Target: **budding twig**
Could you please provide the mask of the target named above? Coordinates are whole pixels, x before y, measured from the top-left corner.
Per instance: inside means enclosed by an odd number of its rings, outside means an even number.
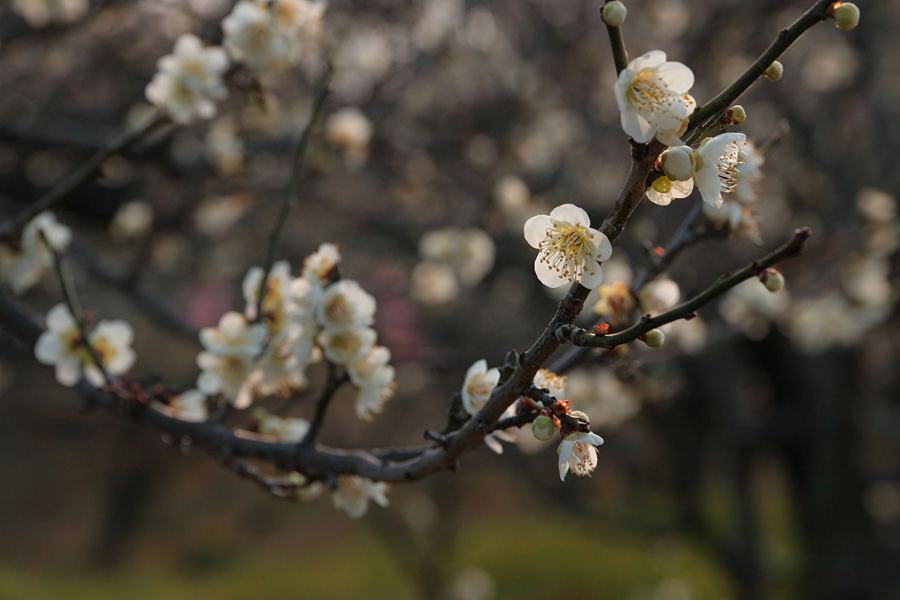
[[[333,72],[330,63],[327,63],[325,72],[313,105],[309,119],[302,133],[295,152],[292,165],[291,175],[272,229],[269,233],[262,278],[258,289],[257,308],[255,321],[259,322],[262,318],[262,308],[269,276],[274,263],[277,244],[292,208],[299,186],[301,173],[313,128],[318,121],[328,94],[329,86]]]
[[[638,323],[619,333],[601,336],[594,335],[583,330],[574,332],[568,337],[575,345],[602,348],[613,348],[619,345],[633,341],[651,330],[680,319],[691,318],[697,310],[725,292],[742,282],[758,275],[760,271],[800,254],[807,240],[811,235],[809,228],[802,228],[795,231],[793,237],[779,249],[733,273],[720,279],[701,293],[673,309],[654,317],[642,317]]]

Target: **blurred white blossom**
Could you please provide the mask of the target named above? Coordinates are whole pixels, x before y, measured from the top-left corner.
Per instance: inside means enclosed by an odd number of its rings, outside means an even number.
[[[360,518],[365,515],[368,509],[369,502],[372,501],[383,507],[387,507],[389,503],[386,495],[387,489],[387,484],[383,482],[377,482],[355,475],[340,475],[338,479],[336,488],[332,491],[332,499],[335,509],[341,510],[352,518]]]
[[[54,214],[48,211],[40,213],[25,225],[20,238],[14,247],[0,242],[0,279],[7,281],[16,294],[21,294],[38,283],[46,272],[52,267],[54,259],[53,254],[47,244],[56,252],[61,252],[67,247],[71,239],[71,230],[66,226],[57,222]]]
[[[64,386],[70,387],[76,384],[83,374],[94,386],[99,386],[106,382],[103,373],[95,362],[95,356],[99,361],[104,371],[111,375],[120,375],[131,369],[137,357],[131,347],[133,336],[132,327],[123,320],[101,321],[88,333],[88,343],[90,348],[85,344],[77,323],[66,305],[58,304],[48,312],[46,320],[47,329],[38,339],[34,349],[37,360],[43,364],[55,366],[57,380]]]

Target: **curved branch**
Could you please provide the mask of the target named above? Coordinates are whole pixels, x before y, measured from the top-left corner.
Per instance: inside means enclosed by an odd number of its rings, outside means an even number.
[[[732,274],[725,276],[702,292],[676,308],[654,317],[647,315],[630,328],[615,334],[598,336],[571,325],[560,327],[557,332],[558,336],[580,346],[610,349],[635,340],[653,329],[677,320],[692,318],[697,310],[736,285],[759,274],[767,268],[800,254],[807,240],[811,235],[810,229],[804,227],[795,231],[792,238],[780,248],[759,260],[752,263]]]

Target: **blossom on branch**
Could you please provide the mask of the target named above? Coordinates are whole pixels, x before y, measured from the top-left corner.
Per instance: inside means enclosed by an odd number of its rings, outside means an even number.
[[[534,268],[539,280],[548,287],[558,287],[567,283],[576,282],[589,289],[597,288],[602,282],[601,263],[612,255],[612,246],[606,235],[590,227],[590,219],[584,210],[572,204],[565,204],[555,208],[549,215],[538,215],[531,218],[524,225],[525,240],[533,247],[540,251],[535,261]]]
[[[262,324],[250,324],[242,313],[230,312],[222,316],[217,327],[202,328],[199,339],[206,350],[198,355],[197,362],[202,371],[197,381],[197,387],[202,393],[211,394],[220,393],[237,408],[246,408],[252,401],[252,382],[248,379],[255,367],[256,358],[262,353],[264,342],[267,336],[267,329]]]
[[[712,138],[708,138],[699,148],[696,153],[698,159],[694,179],[704,202],[717,207],[723,203],[722,194],[734,191],[738,184],[738,177],[740,173],[740,151],[747,148],[746,135],[739,133],[724,133]]]
[[[175,122],[184,125],[197,118],[209,119],[217,113],[214,100],[226,97],[228,92],[221,77],[230,65],[224,49],[217,47],[204,47],[202,41],[193,34],[184,34],[177,40],[172,53],[161,58],[157,63],[157,72],[145,91],[147,99],[153,104],[165,110]]]
[[[603,445],[604,441],[601,437],[591,432],[574,432],[565,437],[558,447],[559,461],[558,465],[560,477],[563,482],[570,469],[578,476],[586,476],[591,474],[597,465],[597,454],[595,446]]]
[[[497,368],[488,369],[486,360],[481,359],[472,365],[467,371],[461,393],[464,408],[468,414],[475,415],[487,402],[494,388],[499,381],[500,374]]]
[[[389,364],[390,358],[390,350],[382,346],[373,346],[363,358],[348,365],[347,371],[352,382],[358,389],[355,408],[357,415],[360,419],[370,421],[374,415],[381,412],[386,401],[393,395],[396,385],[394,381],[395,369]]]
[[[278,71],[297,63],[301,59],[304,41],[317,37],[326,6],[322,3],[299,0],[276,0],[269,2],[250,0],[241,0],[223,21],[224,45],[236,59],[255,71]]]
[[[88,335],[89,348],[85,342],[78,324],[66,305],[58,304],[48,312],[46,322],[47,330],[40,336],[35,346],[35,355],[38,361],[47,365],[54,365],[58,382],[67,387],[74,386],[83,374],[95,387],[104,384],[103,371],[112,375],[118,375],[127,372],[135,362],[136,356],[131,347],[133,332],[131,326],[123,320],[100,321]],[[96,365],[95,358],[99,360],[100,366]]]
[[[655,138],[666,145],[673,146],[681,144],[680,136],[685,133],[689,117],[696,108],[696,101],[687,93],[694,83],[694,75],[687,66],[676,62],[666,62],[666,53],[656,50],[647,53],[631,61],[621,73],[614,87],[615,96],[620,111],[623,130],[638,143],[645,143]]]
[[[386,508],[389,502],[386,496],[387,484],[383,482],[377,482],[355,475],[342,475],[338,477],[336,488],[332,491],[332,499],[335,509],[342,510],[352,518],[360,518],[366,514],[370,500]]]

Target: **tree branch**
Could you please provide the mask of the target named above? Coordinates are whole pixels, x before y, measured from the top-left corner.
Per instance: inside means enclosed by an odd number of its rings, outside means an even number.
[[[30,221],[39,213],[52,207],[70,195],[82,186],[100,170],[103,164],[110,156],[126,150],[147,136],[159,127],[169,122],[168,116],[158,110],[146,123],[134,130],[124,132],[112,140],[83,164],[51,188],[48,192],[13,216],[0,224],[0,241],[5,241],[13,237]]]
[[[579,346],[584,346],[609,349],[635,340],[653,329],[677,320],[691,318],[696,310],[740,283],[755,276],[767,268],[800,254],[811,232],[808,228],[802,228],[795,231],[793,237],[785,245],[759,260],[748,265],[733,274],[725,276],[702,292],[678,307],[654,317],[647,315],[630,328],[616,334],[597,336],[576,327],[567,325],[559,328],[557,335]]]

